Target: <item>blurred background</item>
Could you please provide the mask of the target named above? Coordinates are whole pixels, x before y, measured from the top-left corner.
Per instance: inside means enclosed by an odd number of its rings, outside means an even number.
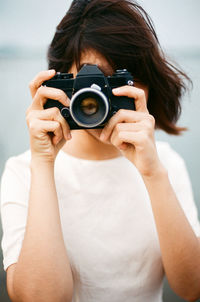
[[[46,56],[47,47],[51,40],[56,26],[64,15],[72,0],[61,0],[57,1],[49,0],[20,0],[16,1],[8,0],[0,0],[0,96],[1,100],[0,121],[0,176],[4,168],[5,162],[10,156],[18,154],[29,148],[29,139],[25,119],[25,112],[31,101],[28,88],[28,83],[40,70],[47,69]],[[200,154],[200,129],[199,125],[200,119],[200,40],[199,32],[200,30],[200,0],[143,0],[138,2],[145,8],[152,18],[162,46],[172,60],[177,62],[192,79],[194,86],[192,91],[183,98],[183,113],[178,125],[185,126],[189,129],[184,135],[177,137],[171,137],[160,131],[156,134],[158,140],[164,140],[169,142],[175,150],[179,152],[185,160],[189,173],[193,187],[196,204],[200,214],[200,183],[199,178],[200,162],[199,158]],[[0,301],[5,302],[9,301],[6,293],[5,280],[5,273],[2,266],[2,254],[0,251]],[[163,302],[173,302],[184,301],[174,295],[165,280]],[[0,228],[0,240],[3,232]]]

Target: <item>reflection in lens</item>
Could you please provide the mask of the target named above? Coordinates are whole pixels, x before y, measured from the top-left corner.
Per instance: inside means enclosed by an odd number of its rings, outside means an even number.
[[[91,97],[90,97],[83,99],[80,105],[81,107],[82,112],[86,114],[87,115],[92,115],[96,113],[98,111],[99,107],[98,103],[96,99]]]
[[[70,102],[70,113],[72,118],[80,127],[87,128],[91,129],[100,126],[105,121],[108,116],[110,107],[109,104],[109,100],[104,93],[98,90],[89,87],[78,90],[73,96]]]

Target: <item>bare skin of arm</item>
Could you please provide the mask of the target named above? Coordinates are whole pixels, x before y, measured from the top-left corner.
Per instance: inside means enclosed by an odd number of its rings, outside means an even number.
[[[61,102],[66,102],[66,96],[60,92],[43,87],[39,88],[43,81],[53,76],[55,72],[50,72],[41,72],[31,84],[31,91],[33,99],[33,103],[27,111],[27,122],[29,129],[30,135],[31,155],[31,182],[27,222],[23,243],[17,263],[9,267],[7,271],[7,285],[9,294],[13,302],[35,301],[62,302],[71,302],[73,291],[73,281],[71,269],[67,254],[62,232],[57,196],[54,177],[54,163],[56,155],[65,142],[69,131],[67,124],[56,109],[43,110],[43,102],[49,97],[57,99]],[[49,136],[48,132],[54,132],[53,138]],[[63,133],[66,135],[65,140]]]
[[[13,301],[71,301],[73,286],[72,274],[65,247],[62,233],[56,192],[54,178],[54,171],[53,166],[39,162],[32,162],[31,167],[31,171],[32,178],[26,231],[20,255],[13,274],[13,281],[10,290],[10,296],[13,297]]]
[[[200,296],[200,238],[196,237],[177,199],[169,181],[166,170],[152,177],[144,177],[144,182],[149,193],[159,239],[163,264],[167,278],[173,290],[179,295],[188,301],[196,301]]]

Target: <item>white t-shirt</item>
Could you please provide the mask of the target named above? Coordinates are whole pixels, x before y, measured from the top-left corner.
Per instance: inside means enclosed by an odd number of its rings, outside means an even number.
[[[55,176],[64,240],[73,272],[75,287],[73,302],[123,302],[162,302],[163,269],[158,238],[150,202],[145,186],[139,173],[132,163],[123,157],[107,160],[98,161],[78,159],[60,151],[57,157],[55,167]],[[2,245],[4,258],[4,270],[10,265],[17,262],[23,240],[26,223],[29,196],[30,178],[29,164],[30,160],[30,150],[18,156],[10,158],[7,162],[2,179],[1,190],[1,210],[3,229]],[[183,160],[165,143],[157,142],[158,152],[161,160],[168,170],[170,179],[182,207],[190,223],[196,234],[200,236],[200,225],[198,221],[196,207],[193,200],[191,187]]]

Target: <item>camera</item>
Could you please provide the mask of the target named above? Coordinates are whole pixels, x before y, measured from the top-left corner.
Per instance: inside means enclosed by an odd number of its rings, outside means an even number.
[[[59,108],[62,115],[66,120],[69,125],[70,129],[92,129],[103,128],[108,121],[118,110],[122,109],[135,110],[134,99],[126,97],[118,97],[112,94],[112,89],[122,86],[127,85],[133,86],[133,77],[126,69],[118,70],[111,76],[106,77],[102,71],[95,65],[85,64],[77,74],[76,78],[73,78],[73,74],[67,73],[58,73],[51,79],[43,83],[43,86],[58,88],[64,91],[70,100],[70,106],[66,107],[58,101],[54,100],[48,99],[44,106],[44,109],[55,107]]]

